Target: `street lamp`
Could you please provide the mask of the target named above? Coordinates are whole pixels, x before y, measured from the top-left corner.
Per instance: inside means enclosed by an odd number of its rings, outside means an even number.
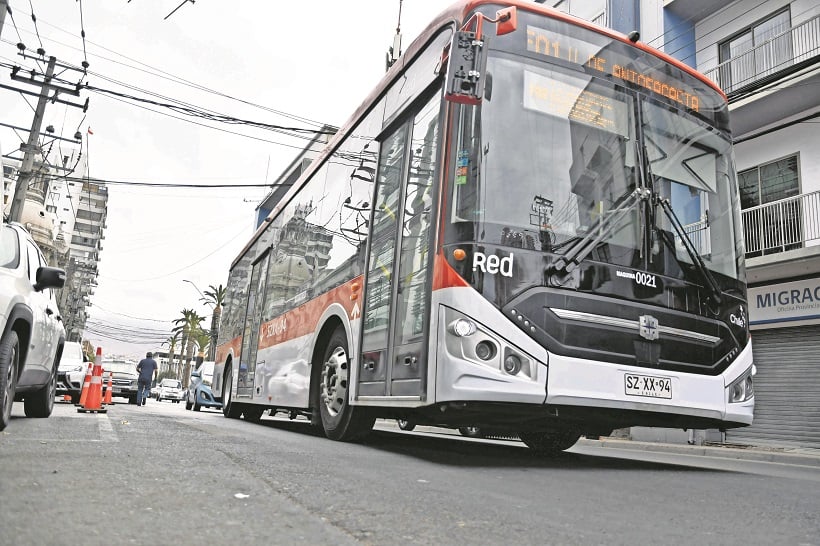
[[[206,298],[204,295],[196,285],[194,282],[186,279],[183,279],[183,282],[186,282],[191,284],[201,296],[202,300],[206,300],[204,302],[213,307],[213,305],[209,300],[208,302]]]

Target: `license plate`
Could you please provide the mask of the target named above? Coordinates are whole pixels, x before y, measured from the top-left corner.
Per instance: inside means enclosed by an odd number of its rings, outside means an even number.
[[[625,394],[631,396],[636,396],[668,399],[672,399],[672,389],[671,378],[664,377],[630,374],[625,374]]]

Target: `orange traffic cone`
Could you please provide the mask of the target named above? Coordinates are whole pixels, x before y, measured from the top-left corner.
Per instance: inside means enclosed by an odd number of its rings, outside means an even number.
[[[92,377],[92,363],[88,364],[87,372],[84,379],[83,385],[79,402],[80,407],[84,405],[87,397],[88,390],[90,386]]]
[[[77,408],[79,412],[85,413],[89,412],[104,413],[108,411],[101,406],[102,398],[102,366],[101,361],[102,355],[101,348],[98,347],[93,368],[91,381],[85,403],[82,407]]]
[[[112,395],[113,372],[108,371],[108,380],[103,399],[103,405],[110,405],[113,403],[112,400],[113,393]]]

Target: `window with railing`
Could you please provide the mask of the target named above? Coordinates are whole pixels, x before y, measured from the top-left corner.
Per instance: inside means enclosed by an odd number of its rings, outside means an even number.
[[[790,11],[786,9],[750,27],[719,45],[720,62],[724,66],[720,73],[720,83],[724,90],[735,88],[742,84],[773,73],[793,58],[791,36],[786,32],[791,26]]]
[[[804,200],[800,199],[800,187],[797,154],[745,170],[738,173],[741,206],[743,210],[744,233],[747,253],[747,257],[754,257],[802,247],[804,240],[803,216]]]

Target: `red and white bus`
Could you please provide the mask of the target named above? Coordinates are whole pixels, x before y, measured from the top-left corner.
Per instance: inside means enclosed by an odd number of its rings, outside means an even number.
[[[307,416],[333,440],[353,440],[370,431],[377,417],[452,427],[479,426],[516,435],[537,451],[554,452],[571,447],[581,435],[600,435],[628,425],[724,429],[751,424],[754,404],[752,351],[748,326],[743,244],[726,100],[718,87],[701,74],[637,40],[530,2],[473,0],[456,3],[431,23],[280,202],[232,264],[220,332],[214,393],[221,396],[226,417],[258,420],[267,408]]]

